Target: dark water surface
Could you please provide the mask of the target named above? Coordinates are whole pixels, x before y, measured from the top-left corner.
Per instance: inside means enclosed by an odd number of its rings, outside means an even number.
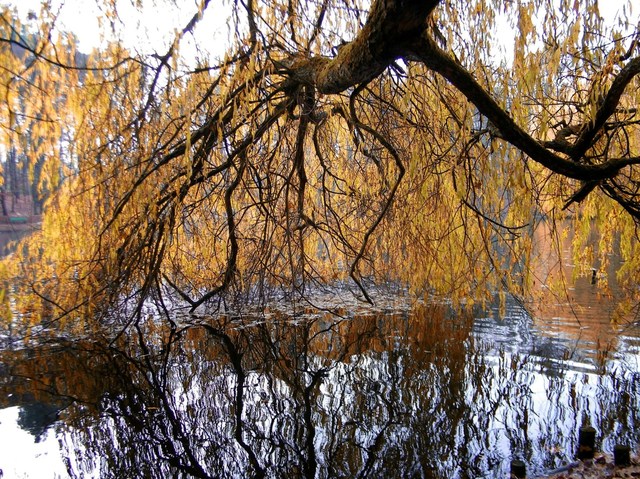
[[[112,346],[95,341],[2,352],[0,376],[2,447],[0,466],[7,477],[89,477],[101,478],[230,477],[505,478],[512,458],[525,460],[531,477],[572,461],[577,447],[577,429],[589,423],[599,431],[597,447],[608,452],[617,443],[640,444],[640,331],[630,324],[614,327],[601,318],[600,345],[581,334],[586,325],[575,326],[565,317],[537,323],[516,303],[510,300],[501,318],[496,310],[467,319],[452,315],[444,305],[419,306],[398,312],[339,317],[328,314],[282,315],[274,312],[254,317],[222,317],[174,331],[149,323]],[[19,446],[26,436],[32,438],[29,446]]]

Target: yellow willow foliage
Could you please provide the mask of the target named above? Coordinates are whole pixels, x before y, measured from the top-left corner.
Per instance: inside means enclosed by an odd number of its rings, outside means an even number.
[[[17,43],[2,43],[3,70],[0,89],[3,101],[0,110],[3,143],[20,161],[20,165],[29,168],[29,180],[42,197],[57,187],[63,175],[69,174],[61,158],[64,138],[69,133],[66,125],[76,112],[66,107],[73,94],[73,89],[78,83],[78,70],[63,68],[59,65],[38,62],[40,56],[55,56],[59,62],[71,64],[76,54],[72,38],[61,37],[54,43],[47,35],[48,29],[45,24],[37,34],[26,32],[6,6],[1,13],[3,19],[2,34]]]
[[[280,289],[304,293],[314,286],[347,282],[368,299],[367,285],[386,281],[404,285],[415,295],[450,299],[456,306],[488,302],[498,290],[527,296],[540,281],[564,289],[568,280],[541,271],[536,261],[554,249],[560,256],[564,239],[571,233],[576,277],[608,266],[613,252],[622,255],[616,278],[633,299],[637,300],[639,191],[638,164],[623,162],[640,155],[639,85],[636,67],[638,31],[628,12],[619,25],[605,25],[593,1],[505,2],[494,0],[432,2],[435,9],[426,13],[407,2],[327,2],[260,1],[228,4],[228,9],[201,1],[190,22],[178,27],[172,41],[145,55],[114,41],[84,57],[82,69],[69,68],[78,57],[72,39],[61,36],[59,43],[42,43],[41,55],[28,67],[3,44],[6,69],[1,71],[3,146],[20,144],[34,166],[45,157],[40,189],[50,195],[41,231],[8,259],[2,270],[6,294],[15,298],[15,312],[36,324],[45,317],[62,321],[79,331],[115,311],[139,321],[149,300],[196,310],[210,300]],[[201,46],[196,58],[181,56],[182,43],[196,34],[210,9],[228,12],[229,37],[223,53]],[[18,133],[26,122],[15,118],[16,111],[33,120],[28,141]],[[116,20],[116,1],[102,4],[107,20]],[[409,7],[427,16],[412,30]],[[621,166],[611,174],[596,169],[611,162]],[[64,50],[65,61],[53,61]],[[611,92],[625,81],[619,95]]]

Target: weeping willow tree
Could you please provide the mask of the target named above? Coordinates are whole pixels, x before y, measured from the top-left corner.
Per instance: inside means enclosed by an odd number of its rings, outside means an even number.
[[[140,320],[149,301],[167,309],[209,310],[233,294],[257,301],[280,289],[304,296],[321,285],[346,284],[364,301],[375,301],[372,286],[383,281],[409,285],[410,292],[470,304],[504,290],[526,295],[535,279],[536,228],[543,222],[560,243],[566,222],[573,222],[576,261],[605,263],[614,245],[624,259],[617,278],[633,298],[639,276],[640,166],[640,29],[629,4],[622,5],[615,22],[602,20],[596,0],[523,2],[442,0],[239,0],[223,2],[130,2],[148,17],[177,6],[192,15],[166,43],[135,48],[117,40],[122,2],[99,1],[109,43],[91,54],[80,69],[73,61],[73,46],[62,49],[55,33],[55,15],[46,9],[38,15],[38,43],[24,42],[18,20],[8,7],[2,12],[2,132],[4,144],[22,134],[16,105],[22,101],[47,157],[42,181],[58,188],[47,204],[42,230],[4,263],[5,297],[24,318],[49,319],[80,327],[117,310],[126,321]],[[212,17],[227,16],[225,44],[202,41]],[[28,66],[10,53],[16,45],[29,53]],[[599,234],[598,248],[584,250],[594,227]],[[38,82],[28,81],[27,71],[37,71]],[[32,163],[40,157],[25,150]]]

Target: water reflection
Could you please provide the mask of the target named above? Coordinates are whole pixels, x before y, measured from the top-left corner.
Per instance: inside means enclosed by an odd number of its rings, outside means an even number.
[[[29,224],[16,226],[8,225],[0,223],[0,258],[8,255],[15,249],[17,242],[24,238],[36,230],[38,226]]]
[[[598,255],[600,239],[594,229],[590,234],[587,250],[592,250],[592,255],[585,252],[576,260],[572,244],[574,231],[570,224],[552,226],[548,223],[541,223],[535,231],[536,248],[535,257],[532,261],[536,299],[527,305],[534,320],[536,330],[554,342],[573,343],[573,351],[604,355],[603,361],[609,351],[627,348],[631,359],[640,352],[634,331],[640,319],[640,308],[637,284],[632,287],[634,291],[624,291],[617,280],[617,273],[624,262],[616,248],[606,255],[607,264],[602,265],[602,258]],[[556,226],[564,233],[557,233]]]
[[[205,320],[182,328],[165,329],[149,322],[112,345],[97,342],[75,343],[2,353],[1,398],[12,397],[11,404],[31,405],[44,403],[58,418],[54,426],[70,477],[361,477],[504,478],[511,458],[525,459],[532,475],[572,460],[578,426],[589,423],[602,432],[600,447],[608,448],[620,441],[635,445],[640,441],[638,426],[639,372],[610,355],[598,369],[548,342],[524,323],[487,318],[475,324],[472,318],[450,318],[445,306],[427,306],[408,313],[359,316],[343,320],[329,315],[291,317],[275,314],[249,318],[229,317]],[[523,354],[508,345],[517,343]]]

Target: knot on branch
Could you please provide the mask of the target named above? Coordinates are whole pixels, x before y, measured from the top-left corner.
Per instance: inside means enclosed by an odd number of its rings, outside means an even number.
[[[272,60],[278,72],[288,77],[289,81],[286,86],[290,88],[294,85],[303,85],[316,86],[319,73],[332,61],[329,58],[320,56],[316,57],[311,57],[301,54],[295,54],[280,60]]]

